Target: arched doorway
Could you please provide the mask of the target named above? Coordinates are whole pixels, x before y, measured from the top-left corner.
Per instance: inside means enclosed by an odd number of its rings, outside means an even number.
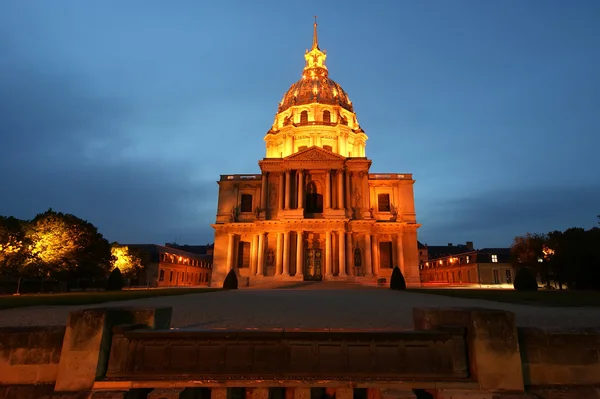
[[[323,198],[322,194],[319,194],[315,182],[308,182],[306,189],[306,196],[305,200],[306,208],[306,213],[323,213]]]
[[[357,276],[364,276],[364,271],[362,265],[362,256],[360,248],[355,248],[353,253],[354,257],[354,275]]]
[[[323,253],[322,249],[316,248],[310,248],[306,250],[305,262],[304,279],[306,281],[322,281],[322,263]]]

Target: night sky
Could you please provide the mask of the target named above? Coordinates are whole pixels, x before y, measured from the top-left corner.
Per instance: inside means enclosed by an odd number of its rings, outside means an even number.
[[[257,161],[265,156],[264,135],[269,130],[283,94],[302,74],[304,51],[311,46],[313,15],[318,15],[320,48],[327,50],[330,76],[348,92],[368,139],[367,156],[373,160],[372,172],[414,173],[419,240],[430,245],[474,241],[476,247],[509,246],[514,235],[580,226],[593,227],[600,207],[600,0],[411,1],[254,1],[138,0],[70,1],[2,0],[0,6],[0,214],[29,219],[49,208],[74,214],[95,224],[108,240],[126,243],[177,243],[198,244],[212,243],[219,174],[259,173]]]

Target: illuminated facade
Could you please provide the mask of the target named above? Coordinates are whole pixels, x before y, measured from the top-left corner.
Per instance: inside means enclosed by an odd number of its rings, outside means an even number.
[[[316,21],[312,47],[305,55],[306,65],[301,79],[290,87],[279,104],[273,125],[264,138],[266,145],[266,156],[258,163],[262,174],[240,175],[222,175],[219,182],[219,193],[216,223],[212,225],[215,230],[214,257],[212,281],[217,286],[222,283],[229,270],[235,270],[242,282],[249,281],[251,285],[270,280],[346,280],[368,283],[384,277],[389,280],[394,265],[400,266],[408,285],[419,285],[419,257],[417,247],[417,225],[415,212],[412,175],[395,173],[377,174],[368,173],[372,162],[366,156],[367,136],[358,123],[352,103],[341,86],[329,78],[325,63],[326,55],[318,46]]]

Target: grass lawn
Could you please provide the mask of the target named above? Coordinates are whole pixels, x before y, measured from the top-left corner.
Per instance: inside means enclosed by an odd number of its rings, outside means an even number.
[[[196,293],[204,293],[220,290],[215,288],[167,288],[165,289],[159,289],[111,291],[85,292],[42,294],[26,294],[18,296],[6,295],[0,296],[0,309],[4,309],[33,306],[61,306],[84,305],[95,304],[114,301],[124,301],[128,300],[154,297],[180,295]]]
[[[569,307],[600,306],[600,292],[594,291],[542,290],[535,292],[523,292],[512,290],[461,289],[410,289],[406,292],[413,292],[436,295],[464,298],[477,299],[528,305],[552,307]]]

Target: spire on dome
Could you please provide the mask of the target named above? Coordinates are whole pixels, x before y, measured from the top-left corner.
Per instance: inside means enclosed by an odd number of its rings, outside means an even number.
[[[312,49],[310,50],[319,49],[318,43],[317,26],[317,16],[314,16],[314,27],[313,40]]]
[[[303,75],[307,76],[306,74],[307,70],[311,70],[310,76],[323,75],[327,76],[327,68],[325,65],[326,56],[325,52],[321,51],[318,44],[317,28],[316,15],[315,17],[313,37],[313,42],[312,47],[310,51],[307,50],[305,54],[306,65],[304,69],[305,74]]]

